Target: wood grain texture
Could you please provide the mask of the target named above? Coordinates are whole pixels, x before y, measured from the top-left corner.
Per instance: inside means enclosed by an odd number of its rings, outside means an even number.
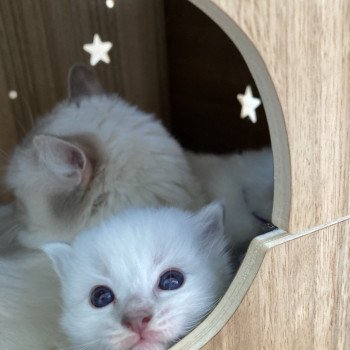
[[[264,349],[275,350],[343,350],[350,348],[350,220],[310,233],[298,235],[279,234],[266,239],[262,236],[259,251],[249,251],[247,257],[251,259],[250,253],[259,255],[263,250],[267,250],[258,273],[242,301],[235,298],[230,289],[213,313],[192,333],[175,346],[172,350],[199,350],[202,340],[207,341],[207,333],[212,334],[222,318],[226,321],[225,309],[238,308],[230,319],[217,335],[212,338],[202,349],[207,350],[256,350]],[[232,284],[239,285],[239,280],[248,277],[239,272]],[[255,274],[254,267],[250,272]]]
[[[83,44],[92,42],[94,33],[99,33],[103,41],[110,41],[114,44],[110,54],[111,64],[98,63],[94,69],[108,92],[119,93],[128,100],[148,112],[153,112],[164,120],[168,117],[168,98],[163,6],[162,0],[117,0],[115,8],[109,9],[102,0],[81,0],[77,1],[65,0],[0,0],[0,152],[11,153],[12,149],[32,126],[33,120],[51,110],[55,104],[66,97],[68,71],[71,65],[78,62],[89,64],[90,55],[83,50]],[[18,92],[18,99],[9,101],[8,92],[13,89]],[[0,166],[2,170],[7,160],[0,156]]]
[[[69,67],[78,62],[89,64],[90,55],[83,50],[83,45],[92,41],[94,33],[98,33],[104,41],[111,41],[114,45],[110,52],[111,64],[98,63],[95,68],[108,90],[117,91],[130,101],[139,105],[142,109],[162,115],[164,100],[166,100],[166,86],[165,39],[162,0],[137,0],[133,1],[119,0],[113,9],[106,8],[104,1],[94,0],[79,1],[63,0],[58,2],[54,0],[20,0],[15,3],[10,0],[1,0],[0,5],[0,26],[2,35],[0,39],[0,63],[7,75],[13,76],[12,85],[19,90],[20,95],[28,99],[35,115],[47,110],[60,99],[66,97],[66,78]]]
[[[9,154],[16,144],[18,140],[18,137],[16,128],[15,121],[11,112],[13,106],[12,105],[13,101],[8,98],[9,87],[11,86],[11,82],[6,81],[6,75],[4,71],[2,66],[0,64],[0,82],[7,82],[0,85],[0,95],[8,97],[5,100],[4,98],[1,105],[0,132],[0,201],[6,201],[8,196],[6,192],[5,187],[2,180],[4,176],[5,171],[9,158]]]
[[[340,0],[332,2],[321,0],[304,1],[300,0],[287,1],[271,0],[192,0],[198,7],[215,17],[214,19],[235,42],[245,58],[258,86],[268,117],[275,159],[276,197],[273,220],[276,225],[290,232],[297,232],[348,215],[350,211],[349,191],[350,123],[350,1]],[[278,129],[273,114],[273,105],[270,100],[270,90],[259,75],[262,68],[256,65],[253,58],[249,58],[251,47],[240,39],[242,35],[234,29],[236,23],[255,47],[262,59],[275,88],[283,112],[289,145],[290,163],[290,192],[283,193],[286,189],[283,177],[288,177],[288,147],[281,146],[279,138],[284,137],[282,128]],[[286,201],[290,201],[290,216],[287,215]]]
[[[142,109],[148,112],[152,112],[163,119],[164,123],[168,123],[169,115],[168,81],[164,20],[164,9],[162,0],[118,0],[116,3],[116,20],[118,25],[114,26],[112,22],[108,24],[109,30],[116,32],[118,36],[117,43],[117,50],[120,50],[118,59],[117,60],[120,65],[119,73],[123,83],[123,93],[129,101],[136,104]]]

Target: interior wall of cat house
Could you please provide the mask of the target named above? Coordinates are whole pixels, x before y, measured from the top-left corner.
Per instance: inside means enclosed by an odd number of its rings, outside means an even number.
[[[257,108],[257,123],[252,123],[248,118],[240,119],[241,106],[237,99],[237,94],[244,94],[247,85],[251,85],[254,97],[260,95],[245,61],[234,44],[215,22],[187,0],[165,0],[165,16],[168,65],[170,106],[171,116],[171,131],[184,147],[199,152],[225,153],[247,149],[256,149],[270,144],[270,139],[265,112],[262,106]]]
[[[76,63],[84,63],[90,66],[90,55],[83,50],[84,44],[91,43],[95,33],[99,34],[102,41],[109,41],[114,45],[109,53],[110,63],[100,62],[92,68],[96,73],[106,91],[110,93],[117,93],[133,104],[148,112],[152,112],[167,125],[167,104],[168,100],[164,16],[163,0],[118,0],[113,8],[106,6],[106,1],[96,0],[68,0],[24,1],[0,0],[0,105],[0,158],[1,162],[0,201],[5,201],[4,172],[8,159],[16,144],[20,142],[38,117],[50,111],[56,104],[67,97],[67,75],[70,67]]]
[[[20,142],[38,117],[50,111],[56,104],[67,96],[67,74],[71,66],[78,62],[90,65],[90,55],[82,49],[84,44],[92,42],[94,34],[98,33],[103,41],[109,41],[114,44],[109,54],[111,60],[109,64],[100,62],[93,68],[107,92],[118,93],[130,102],[161,119],[181,144],[186,148],[203,152],[224,153],[251,148],[258,148],[269,143],[269,135],[263,107],[257,109],[258,122],[254,124],[247,119],[240,119],[240,105],[235,95],[244,92],[246,85],[251,85],[255,96],[258,92],[247,66],[233,43],[215,23],[187,0],[118,0],[113,8],[108,8],[103,0],[22,1],[0,0],[0,25],[2,29],[0,40],[0,167],[1,171],[0,192],[0,201],[9,200],[2,182],[6,164],[16,144]]]

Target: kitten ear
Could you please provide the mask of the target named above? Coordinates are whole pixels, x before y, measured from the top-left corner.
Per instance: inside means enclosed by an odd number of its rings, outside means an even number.
[[[59,178],[66,189],[70,189],[79,185],[86,186],[89,182],[92,175],[92,164],[82,149],[75,145],[69,142],[53,136],[43,135],[36,135],[33,139],[33,144],[40,162],[55,175]]]
[[[201,229],[201,234],[204,239],[210,241],[214,238],[224,235],[224,207],[221,203],[217,202],[212,202],[212,203],[203,208],[198,212],[195,215],[196,222],[200,225]]]
[[[52,243],[48,243],[42,246],[41,248],[52,261],[55,270],[60,279],[63,279],[67,272],[72,268],[70,266],[72,255],[73,248],[69,244],[61,242],[54,242]]]
[[[100,83],[94,73],[86,66],[82,64],[77,64],[72,66],[69,72],[68,85],[68,96],[69,100],[78,100],[82,97],[87,96],[91,96],[105,93]]]

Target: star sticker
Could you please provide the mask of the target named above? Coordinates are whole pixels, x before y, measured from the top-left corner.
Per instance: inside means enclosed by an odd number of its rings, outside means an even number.
[[[251,87],[248,85],[246,88],[245,93],[244,95],[240,94],[237,95],[237,100],[241,103],[242,107],[240,115],[242,119],[247,117],[248,116],[251,121],[251,122],[256,123],[257,121],[256,113],[255,109],[261,104],[261,100],[258,98],[253,97]]]
[[[18,96],[18,94],[16,90],[11,90],[10,92],[9,90],[8,97],[13,100],[17,98]]]
[[[94,34],[93,41],[92,43],[88,44],[84,44],[83,49],[91,55],[90,59],[90,63],[93,67],[95,65],[100,61],[102,61],[106,63],[110,63],[110,58],[108,55],[108,51],[112,48],[113,44],[110,42],[102,42],[100,37],[98,34]]]

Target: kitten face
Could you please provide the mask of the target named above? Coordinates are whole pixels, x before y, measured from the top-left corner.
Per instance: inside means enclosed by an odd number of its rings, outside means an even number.
[[[222,208],[217,205],[210,205],[195,215],[175,209],[157,209],[131,210],[112,219],[102,226],[79,235],[70,246],[60,243],[47,244],[44,249],[53,261],[62,283],[64,306],[62,321],[63,328],[75,346],[86,349],[127,350],[164,350],[192,329],[210,310],[226,289],[231,279],[231,273],[222,224]]]
[[[76,66],[71,71],[69,87],[70,99],[59,105],[48,115],[39,121],[23,142],[16,149],[10,163],[7,174],[7,185],[13,192],[22,211],[26,231],[19,237],[22,243],[31,247],[37,247],[48,241],[55,239],[69,241],[80,231],[99,222],[108,216],[130,206],[144,206],[171,205],[186,208],[196,208],[204,202],[198,186],[193,179],[181,148],[169,135],[159,122],[116,96],[106,96],[94,75],[86,67]]]

